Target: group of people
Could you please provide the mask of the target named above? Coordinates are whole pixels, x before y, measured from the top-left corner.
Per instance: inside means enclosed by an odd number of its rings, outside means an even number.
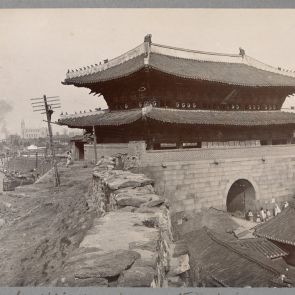
[[[272,215],[269,209],[266,209],[266,210],[262,207],[261,206],[259,213],[258,211],[255,215],[255,217],[252,211],[250,209],[246,214],[246,219],[250,221],[254,221],[254,216],[256,222],[264,222],[268,220],[272,217]],[[273,210],[273,216],[275,216],[282,212],[281,211],[281,210],[277,203],[275,203]],[[288,208],[289,204],[286,200],[283,204],[282,209]]]

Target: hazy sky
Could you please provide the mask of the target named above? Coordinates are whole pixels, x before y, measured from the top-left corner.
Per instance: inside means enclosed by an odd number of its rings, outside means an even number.
[[[273,66],[280,66],[284,68],[295,69],[295,10],[249,10],[153,9],[57,9],[47,10],[27,9],[25,10],[0,10],[0,101],[9,102],[13,109],[6,113],[7,128],[11,133],[20,132],[20,120],[24,119],[28,127],[35,127],[43,125],[42,121],[44,117],[32,112],[29,98],[40,97],[44,94],[50,96],[59,95],[62,102],[62,109],[53,114],[53,120],[57,119],[61,111],[71,112],[92,109],[100,106],[105,107],[103,99],[88,94],[89,90],[61,84],[68,69],[94,64],[106,58],[110,59],[140,44],[146,34],[151,33],[153,42],[184,48],[231,53],[237,53],[240,46],[244,48],[247,54]]]

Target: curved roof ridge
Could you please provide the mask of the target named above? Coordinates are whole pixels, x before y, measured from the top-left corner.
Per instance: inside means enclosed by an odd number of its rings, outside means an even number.
[[[151,43],[151,52],[159,54],[167,55],[180,58],[196,60],[203,61],[222,62],[231,63],[238,63],[243,64],[257,68],[263,70],[291,77],[295,77],[295,71],[287,70],[280,67],[277,68],[273,66],[269,65],[254,58],[245,54],[244,55],[238,54],[232,54],[212,52],[187,49],[169,46],[155,43]]]
[[[213,52],[197,50],[187,49],[182,48],[178,47],[171,46],[154,43],[152,43],[150,44],[159,47],[170,49],[182,51],[196,53],[212,55],[224,56],[235,57],[241,57],[241,55],[239,54],[231,54],[223,53]]]
[[[280,67],[277,68],[275,67],[262,62],[254,58],[247,55],[245,55],[245,60],[247,65],[263,70],[272,72],[283,75],[291,77],[295,77],[295,70],[293,71],[284,69]]]
[[[225,63],[238,63],[238,64],[242,63],[243,58],[242,55],[238,54],[230,54],[211,52],[202,51],[186,49],[169,46],[152,43],[151,42],[150,48],[150,52],[155,54],[159,54],[173,57],[183,59],[202,61],[216,62]]]

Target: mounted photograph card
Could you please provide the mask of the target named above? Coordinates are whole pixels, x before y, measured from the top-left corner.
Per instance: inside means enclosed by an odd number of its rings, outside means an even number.
[[[45,0],[44,7],[0,9],[0,289],[0,294],[163,294],[256,294],[258,287],[270,294],[292,294],[295,283],[295,44],[293,37],[295,26],[295,9],[226,9],[202,7],[182,8],[149,7],[125,8],[103,6],[79,8],[50,6]]]

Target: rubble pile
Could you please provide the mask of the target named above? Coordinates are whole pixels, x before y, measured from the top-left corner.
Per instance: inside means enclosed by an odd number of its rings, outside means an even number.
[[[154,193],[153,180],[142,174],[135,174],[128,171],[116,170],[116,158],[102,158],[97,164],[93,173],[93,184],[92,199],[87,201],[90,207],[96,210],[98,216],[94,221],[93,227],[87,232],[78,249],[73,251],[64,266],[63,274],[57,285],[74,287],[83,286],[136,287],[174,287],[187,286],[189,266],[189,258],[185,246],[180,242],[174,243],[171,231],[171,226],[168,201]]]

